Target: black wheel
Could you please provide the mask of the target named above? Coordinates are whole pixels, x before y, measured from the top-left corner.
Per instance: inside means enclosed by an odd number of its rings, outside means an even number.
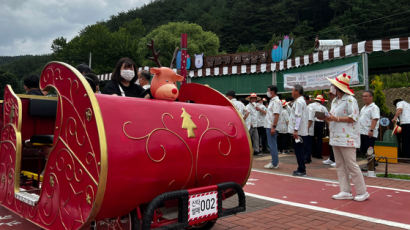
[[[136,210],[134,210],[130,212],[129,217],[130,215],[130,219],[131,223],[130,221],[131,230],[141,230],[142,228],[142,223],[140,219],[139,220],[137,214]]]
[[[213,221],[209,221],[193,226],[187,229],[203,230],[208,230],[213,228],[216,223],[216,220],[211,220]]]

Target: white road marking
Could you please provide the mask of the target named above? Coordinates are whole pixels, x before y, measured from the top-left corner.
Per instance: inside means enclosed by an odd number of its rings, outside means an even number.
[[[278,203],[292,206],[297,207],[309,209],[338,215],[357,219],[371,222],[379,224],[382,224],[394,227],[397,227],[405,229],[410,229],[410,225],[402,223],[391,221],[376,218],[355,214],[341,211],[325,208],[304,204],[289,201],[268,197],[246,192],[245,194],[248,196],[264,200]]]
[[[326,182],[335,184],[339,184],[338,182],[333,180],[316,178],[310,177],[306,176],[308,177],[297,177],[299,179],[303,179],[315,181]],[[267,171],[256,169],[252,169],[252,171],[268,174],[276,175],[281,176],[285,176],[295,178],[297,178],[294,176],[282,173],[273,172],[271,171]],[[405,192],[410,193],[410,190],[401,189],[386,187],[370,185],[365,185],[368,187],[376,188],[381,189],[391,190],[399,192]]]

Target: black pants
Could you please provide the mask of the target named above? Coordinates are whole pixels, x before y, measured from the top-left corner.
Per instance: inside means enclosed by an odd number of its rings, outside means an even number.
[[[263,127],[257,127],[258,132],[260,140],[260,142],[259,142],[262,148],[261,147],[261,152],[267,152],[267,142],[266,129]]]
[[[285,150],[289,150],[290,134],[286,133],[279,133],[278,136],[277,144],[278,146],[278,151],[281,152]]]
[[[303,138],[304,142],[304,149],[305,161],[310,163],[312,160],[311,161],[312,148],[313,136],[307,136]]]
[[[306,136],[302,136],[303,142],[304,143],[298,143],[294,142],[294,149],[297,160],[298,166],[297,171],[299,172],[306,173],[305,161],[304,146],[305,142],[306,144]]]
[[[410,124],[401,124],[400,126],[402,127],[402,131],[401,135],[402,139],[402,154],[404,158],[410,158]]]
[[[314,136],[313,143],[312,156],[316,158],[322,158],[322,142],[324,130],[325,122],[316,122],[318,121],[314,122]]]
[[[375,144],[376,138],[372,137],[370,137],[367,135],[365,135],[361,134],[360,137],[361,142],[360,149],[361,154],[365,154],[363,155],[366,156],[367,151],[369,147],[373,147],[373,149]]]

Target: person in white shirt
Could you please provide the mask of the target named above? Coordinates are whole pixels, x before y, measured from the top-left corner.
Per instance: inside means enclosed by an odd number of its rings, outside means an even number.
[[[138,81],[137,81],[141,87],[146,90],[150,88],[150,84],[151,76],[150,72],[146,70],[142,70],[138,72]]]
[[[356,148],[360,148],[360,131],[358,119],[359,119],[359,109],[352,89],[350,89],[349,85],[351,77],[345,74],[337,76],[336,79],[327,79],[332,83],[330,91],[336,94],[336,98],[333,99],[330,112],[326,119],[329,123],[330,141],[330,145],[332,146],[336,162],[336,167],[340,190],[338,194],[332,196],[333,199],[343,200],[346,199],[359,201],[363,201],[369,198],[370,194],[366,191],[366,187],[362,173],[356,161]],[[350,176],[355,186],[356,196],[353,198],[351,191]]]
[[[246,109],[244,104],[240,101],[238,101],[235,97],[236,95],[235,91],[228,91],[226,94],[227,98],[231,100],[231,102],[240,115],[242,115],[243,120],[245,121],[249,115],[249,113]]]
[[[295,85],[292,91],[292,96],[294,99],[290,115],[288,127],[288,133],[293,134],[294,144],[294,148],[295,154],[297,159],[298,167],[293,173],[294,176],[305,176],[306,174],[305,160],[304,147],[304,143],[306,142],[308,134],[308,113],[306,113],[307,107],[306,109],[306,104],[305,100],[303,96],[304,91],[302,85]]]
[[[283,109],[282,109],[277,126],[278,136],[277,141],[278,139],[278,148],[279,154],[286,154],[288,150],[288,145],[290,136],[287,132],[289,119],[289,114],[286,108],[287,103],[286,100],[281,100]]]
[[[322,159],[322,139],[323,141],[325,123],[324,121],[319,119],[315,118],[313,124],[313,138],[312,153],[312,157],[320,159]],[[322,104],[326,101],[322,95],[318,94],[314,100],[314,102],[310,104],[310,107],[314,115],[318,112],[326,114],[328,113],[328,112],[327,108]]]
[[[267,143],[267,139],[265,127],[265,119],[267,111],[267,108],[264,102],[266,102],[266,98],[260,98],[260,100],[258,100],[258,105],[256,109],[258,112],[258,128],[257,126],[259,136],[260,150],[263,153],[268,152]]]
[[[393,103],[396,108],[396,112],[394,117],[392,120],[395,124],[399,120],[400,125],[401,129],[402,149],[402,155],[406,158],[410,158],[410,108],[410,104],[407,102],[401,99],[395,99]]]
[[[373,91],[364,91],[362,95],[363,102],[365,104],[360,111],[359,123],[360,125],[360,141],[361,139],[360,151],[363,155],[367,153],[369,147],[374,148],[375,142],[378,135],[379,122],[380,116],[380,110],[378,106],[373,102]]]
[[[312,108],[312,105],[309,94],[304,96],[305,100],[306,104],[307,104],[305,113],[307,113],[308,121],[308,134],[306,138],[306,142],[304,143],[304,147],[305,163],[309,164],[310,163],[313,161],[311,160],[312,154],[313,142],[314,130],[314,126],[315,118],[314,114],[315,114]]]
[[[245,107],[249,114],[249,115],[247,119],[247,123],[249,124],[249,131],[254,151],[254,155],[258,155],[260,153],[259,146],[259,136],[257,128],[258,126],[258,115],[259,113],[257,109],[259,109],[258,105],[256,101],[260,99],[256,94],[257,93],[250,93],[252,94],[245,99],[250,102]]]
[[[277,87],[272,85],[268,87],[267,91],[267,95],[270,100],[265,119],[265,126],[268,143],[270,149],[271,157],[272,157],[271,162],[265,165],[264,167],[270,169],[275,169],[279,167],[279,161],[277,143],[277,136],[278,134],[276,129],[280,114],[282,109],[282,105],[280,100],[277,94]]]

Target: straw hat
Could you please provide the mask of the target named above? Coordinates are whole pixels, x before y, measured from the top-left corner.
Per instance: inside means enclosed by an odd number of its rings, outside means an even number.
[[[287,101],[282,99],[281,102],[283,107],[286,106],[287,102]]]
[[[398,126],[397,123],[394,127],[393,131],[392,132],[392,136],[398,134],[399,132],[400,134],[402,130],[401,126]]]
[[[323,96],[320,94],[318,94],[314,100],[316,101],[325,102],[328,100],[325,100]]]
[[[249,96],[245,99],[248,101],[250,101],[251,98],[256,98],[257,100],[257,101],[261,99],[262,98],[258,97],[256,93],[251,93],[250,96]]]
[[[345,72],[344,74],[338,76],[334,79],[331,79],[327,78],[331,83],[344,92],[350,95],[354,95],[354,91],[349,87],[349,83],[351,78],[351,76],[347,76]]]

